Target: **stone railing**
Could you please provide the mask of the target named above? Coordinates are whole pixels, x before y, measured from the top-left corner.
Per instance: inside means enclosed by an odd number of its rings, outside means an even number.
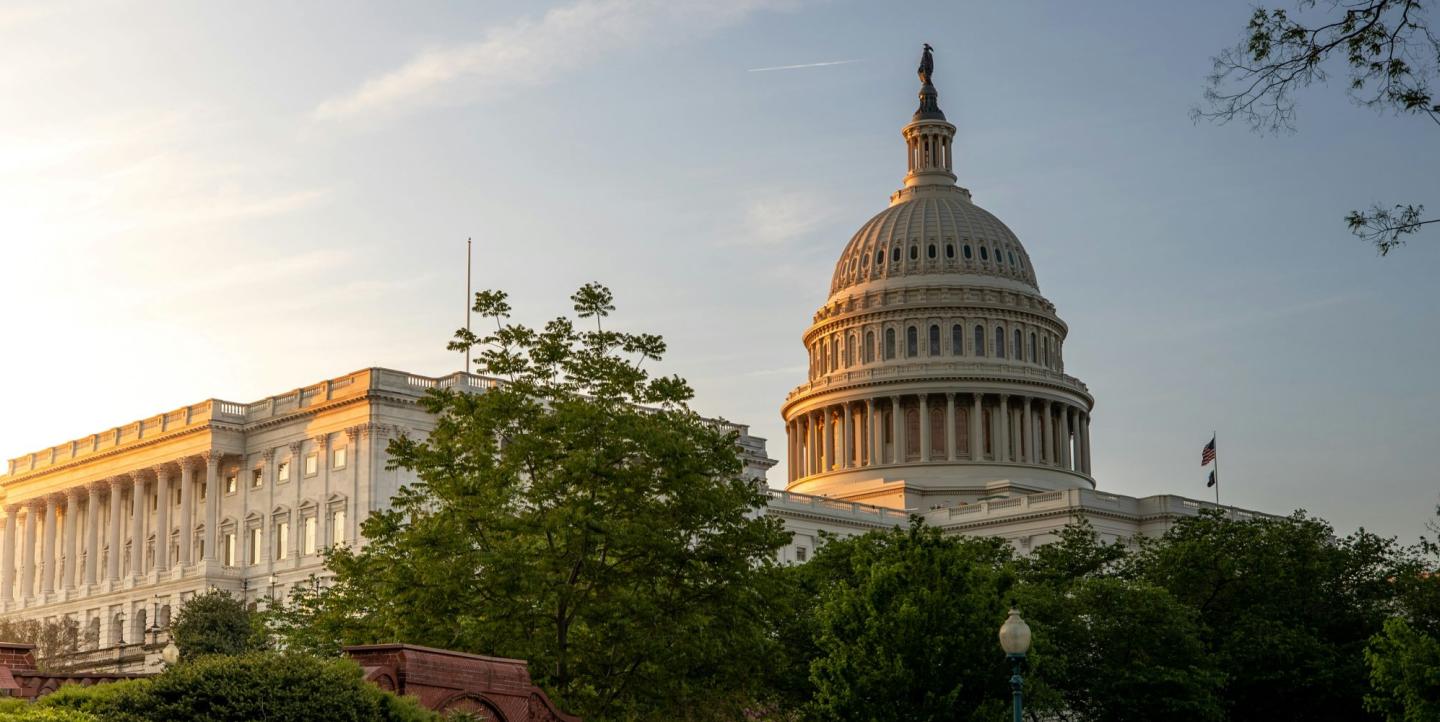
[[[456,373],[440,377],[429,377],[380,368],[369,368],[246,404],[217,399],[206,400],[9,460],[3,476],[29,473],[160,436],[204,427],[214,421],[241,424],[259,422],[337,400],[361,396],[373,390],[385,390],[415,397],[432,388],[452,388],[470,391],[481,391],[495,387],[495,379],[470,374]]]
[[[816,510],[832,516],[837,512],[858,520],[903,524],[908,522],[910,513],[903,510],[835,499],[827,497],[795,493],[776,489],[768,489],[769,506],[778,509],[802,510],[809,509]]]
[[[1019,363],[937,360],[905,363],[877,363],[869,367],[834,372],[795,387],[787,396],[786,401],[814,392],[885,381],[913,381],[924,382],[932,379],[959,376],[981,376],[1028,382],[1048,383],[1061,386],[1088,396],[1088,387],[1077,378],[1047,368]]]

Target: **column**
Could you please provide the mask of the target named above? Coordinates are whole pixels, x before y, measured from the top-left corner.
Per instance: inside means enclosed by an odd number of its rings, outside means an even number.
[[[996,448],[996,461],[1012,461],[1010,446],[1010,419],[1007,393],[999,396],[999,404],[997,416],[998,426],[998,432]]]
[[[899,464],[903,462],[904,458],[904,449],[901,438],[902,420],[902,410],[899,396],[891,396],[892,414],[892,429],[893,463]]]
[[[131,564],[130,575],[133,579],[143,575],[145,539],[144,534],[144,506],[146,499],[146,481],[137,473],[132,475],[131,494],[131,524],[130,539],[131,547],[130,554]]]
[[[169,489],[171,474],[169,466],[155,466],[156,482],[156,507],[155,530],[156,541],[155,554],[155,568],[158,574],[165,575],[169,569],[169,545],[170,531],[169,518],[170,496]],[[292,473],[298,476],[296,469],[292,468]],[[292,460],[292,467],[296,466]]]
[[[0,567],[0,601],[7,605],[14,600],[14,590],[17,530],[19,519],[20,504],[7,504],[5,508],[6,517],[3,544],[3,567]]]
[[[1070,426],[1070,407],[1066,405],[1062,407],[1060,419],[1060,453],[1059,457],[1062,467],[1068,470],[1072,468],[1072,452]]]
[[[1089,419],[1088,414],[1082,414],[1079,418],[1082,443],[1083,456],[1082,457],[1082,471],[1088,475],[1091,473],[1091,451],[1089,429]]]
[[[185,458],[180,461],[181,474],[180,479],[179,544],[178,564],[182,567],[189,566],[192,562],[194,532],[193,527],[193,514],[192,510],[195,462],[193,458]]]
[[[856,465],[855,454],[856,449],[855,438],[855,427],[853,421],[853,409],[851,403],[847,402],[842,405],[843,413],[843,421],[842,425],[844,437],[842,468],[852,468]]]
[[[970,451],[971,459],[977,461],[983,459],[983,441],[981,437],[983,422],[982,395],[976,392],[972,397],[972,409],[968,426]]]
[[[110,510],[108,524],[109,550],[107,557],[107,579],[114,583],[120,580],[121,528],[123,525],[121,500],[126,480],[122,477],[115,477],[110,480]]]
[[[946,459],[952,461],[956,459],[955,428],[955,394],[946,392],[945,396],[946,400],[945,449]]]
[[[81,526],[79,509],[81,489],[76,486],[66,490],[66,501],[64,521],[64,552],[66,559],[63,569],[61,588],[73,589],[82,581],[79,572],[79,561],[82,556],[83,537],[80,531]]]
[[[1056,465],[1055,447],[1054,440],[1054,428],[1052,418],[1051,402],[1045,399],[1043,409],[1043,420],[1044,462],[1049,465]]]
[[[45,498],[45,518],[42,544],[40,573],[41,577],[41,594],[48,595],[53,593],[58,555],[56,547],[56,531],[59,499],[63,497],[58,494],[48,494]]]
[[[96,584],[99,555],[100,557],[98,538],[100,497],[103,482],[94,482],[87,486],[88,495],[86,509],[85,544],[86,548],[85,561],[85,583],[87,586]]]
[[[1025,461],[1030,464],[1037,464],[1036,449],[1033,414],[1029,398],[1025,396],[1022,411],[1022,432],[1024,439],[1024,451]]]
[[[918,395],[919,407],[919,422],[921,462],[930,462],[931,434],[931,427],[928,410],[928,394],[923,393]]]
[[[27,505],[24,545],[22,551],[21,570],[22,584],[19,598],[24,601],[29,601],[35,593],[35,575],[34,564],[36,552],[37,528],[41,514],[41,499],[31,499]]]
[[[877,403],[873,397],[866,400],[866,428],[868,453],[867,454],[867,466],[875,466],[881,463],[880,455],[881,451],[879,443],[880,435],[880,428],[877,416]]]
[[[821,410],[821,427],[823,438],[821,473],[830,472],[836,466],[835,427],[832,408],[827,407]]]
[[[209,450],[204,456],[206,463],[206,476],[205,480],[206,496],[204,553],[203,558],[206,562],[217,559],[218,519],[218,508],[220,493],[220,465],[223,454],[217,450]],[[326,514],[328,498],[320,501],[321,506],[317,513]],[[360,463],[358,457],[347,463]],[[324,467],[329,469],[328,460]]]

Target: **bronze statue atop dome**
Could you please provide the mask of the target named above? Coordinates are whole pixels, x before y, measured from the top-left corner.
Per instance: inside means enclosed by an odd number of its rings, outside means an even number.
[[[938,106],[938,93],[931,82],[934,68],[932,53],[933,48],[927,42],[923,46],[922,58],[917,72],[922,85],[919,94],[919,107],[914,115],[912,120],[945,120],[945,116]]]
[[[923,52],[918,71],[919,78],[923,85],[930,85],[933,68],[932,48],[927,42],[923,46]]]

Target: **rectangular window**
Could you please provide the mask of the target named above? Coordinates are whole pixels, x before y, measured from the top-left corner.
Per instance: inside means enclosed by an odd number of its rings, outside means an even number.
[[[807,561],[807,548],[803,546],[798,546],[796,549],[796,557],[797,561],[802,562]]]
[[[345,468],[347,461],[347,447],[341,447],[335,449],[333,453],[333,459],[332,468],[337,469]]]
[[[238,476],[236,473],[232,473],[226,476],[226,494],[232,494],[236,492],[238,487]]]
[[[280,461],[277,468],[277,482],[288,482],[290,479],[290,461]]]
[[[305,457],[305,475],[308,476],[315,475],[318,471],[318,453],[312,452]]]
[[[332,512],[331,517],[332,545],[340,545],[346,543],[346,531],[345,527],[346,517],[345,511],[341,509]]]
[[[251,489],[257,489],[261,487],[263,483],[263,468],[256,468],[252,470],[251,477]]]
[[[316,554],[317,548],[317,539],[318,519],[313,516],[304,519],[303,528],[302,548],[303,554],[307,556]]]
[[[257,527],[249,529],[249,536],[247,554],[247,562],[252,565],[258,564],[260,560],[261,538],[261,529]]]
[[[277,559],[283,560],[288,558],[288,538],[289,526],[288,522],[280,522],[276,527],[276,541],[277,547],[275,555]]]
[[[225,566],[233,567],[236,566],[236,539],[234,533],[228,533],[224,535],[224,562]]]

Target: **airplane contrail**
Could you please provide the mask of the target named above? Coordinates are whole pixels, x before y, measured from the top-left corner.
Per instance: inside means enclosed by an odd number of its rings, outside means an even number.
[[[861,62],[861,59],[848,59],[844,60],[829,61],[803,64],[777,66],[747,69],[747,72],[760,72],[809,68],[840,65]]]

